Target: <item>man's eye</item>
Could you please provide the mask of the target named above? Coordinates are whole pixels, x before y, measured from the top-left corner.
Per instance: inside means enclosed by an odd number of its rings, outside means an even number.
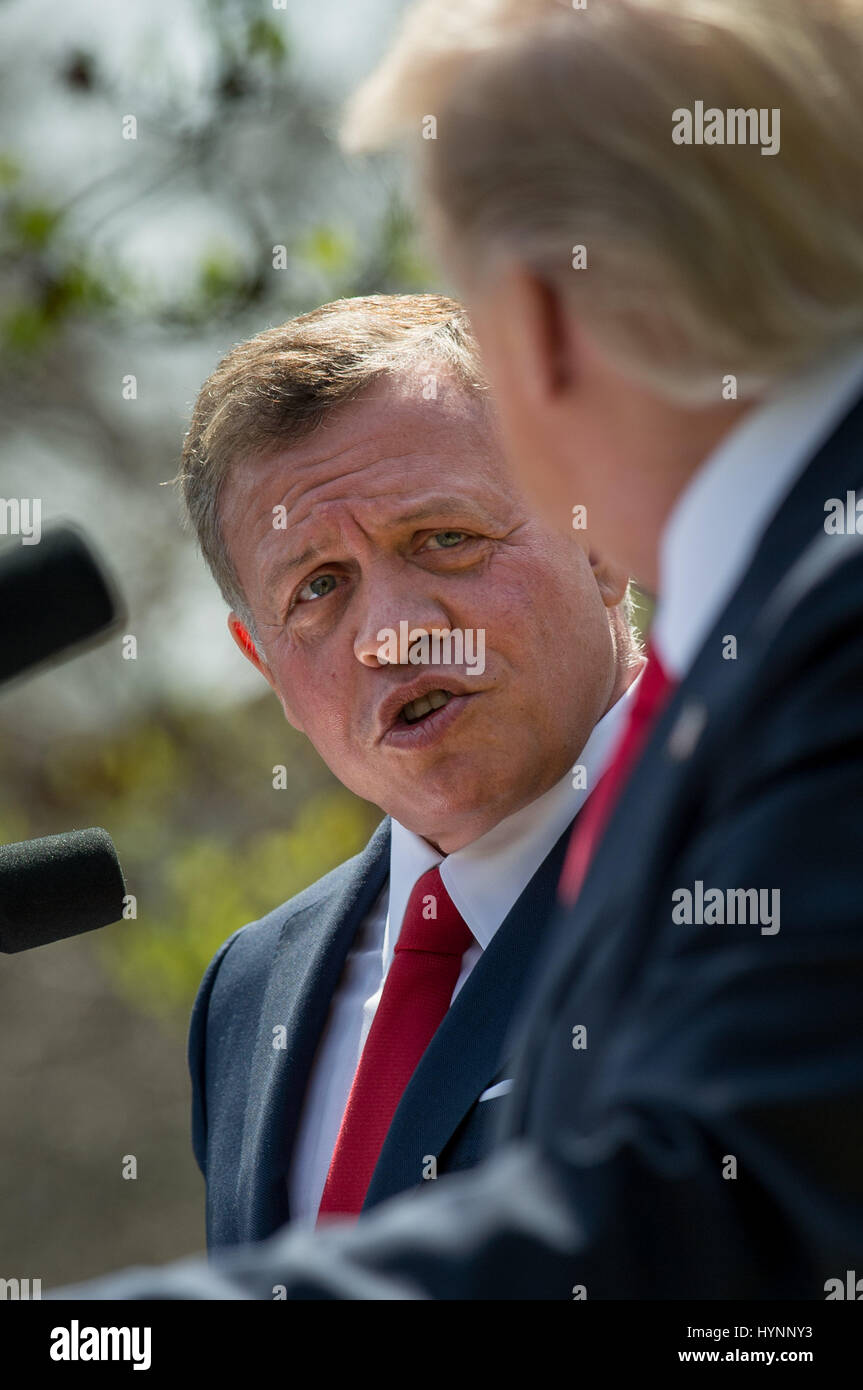
[[[330,574],[322,574],[314,578],[297,592],[297,602],[306,602],[326,596],[336,587],[336,577]]]
[[[431,548],[451,548],[467,538],[468,533],[462,531],[449,530],[436,533],[429,538],[429,540],[439,543],[438,546]]]

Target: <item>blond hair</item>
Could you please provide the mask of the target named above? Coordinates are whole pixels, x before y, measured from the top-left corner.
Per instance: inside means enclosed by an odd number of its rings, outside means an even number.
[[[349,149],[376,149],[407,133],[412,137],[436,242],[466,291],[501,257],[517,259],[560,289],[597,342],[620,369],[671,400],[692,404],[717,401],[725,374],[736,375],[739,395],[758,394],[775,380],[863,333],[863,0],[589,0],[579,9],[573,0],[420,0],[411,9],[389,54],[355,97],[345,117],[341,139]],[[757,143],[679,144],[672,139],[674,113],[699,103],[722,112],[780,111],[782,140],[778,152],[766,157]],[[585,247],[586,268],[574,268],[576,247]]]

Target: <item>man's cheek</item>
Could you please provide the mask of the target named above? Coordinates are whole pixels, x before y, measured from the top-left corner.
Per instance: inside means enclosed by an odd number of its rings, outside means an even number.
[[[295,698],[290,697],[280,690],[279,697],[285,718],[290,725],[298,732],[307,734],[306,721],[301,715]]]

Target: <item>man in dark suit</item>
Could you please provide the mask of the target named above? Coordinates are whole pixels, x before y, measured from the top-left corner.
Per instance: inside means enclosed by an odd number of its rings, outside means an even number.
[[[389,813],[361,854],[225,942],[208,969],[195,1003],[189,1042],[195,1155],[206,1180],[209,1248],[263,1239],[288,1221],[312,1226],[320,1215],[357,1214],[390,1196],[475,1164],[488,1150],[495,1117],[513,1080],[504,1048],[517,998],[549,920],[571,824],[601,772],[635,689],[640,664],[626,617],[626,580],[588,552],[583,531],[562,536],[533,519],[507,478],[467,318],[456,303],[437,295],[362,298],[326,306],[234,348],[202,388],[184,453],[181,485],[204,550],[231,606],[230,628],[240,648],[277,692],[289,721],[306,732],[337,777]],[[463,936],[440,961],[441,980],[411,969],[429,958],[450,903]],[[429,893],[440,900],[440,922],[422,910]]]
[[[573,837],[558,914],[518,1025],[517,1062],[496,1151],[470,1173],[443,1179],[421,1204],[397,1197],[354,1228],[282,1235],[205,1269],[199,1260],[66,1292],[94,1297],[579,1298],[821,1300],[849,1287],[863,1247],[863,536],[863,184],[860,7],[831,1],[716,0],[710,7],[678,0],[568,8],[548,2],[431,0],[416,8],[399,48],[353,115],[355,140],[382,138],[392,111],[418,133],[423,112],[435,111],[441,137],[422,149],[438,223],[458,265],[502,411],[512,460],[552,515],[582,500],[601,544],[658,595],[653,654],[617,756]],[[781,154],[761,156],[759,111],[783,116]],[[717,121],[752,108],[751,143],[717,138]],[[676,141],[672,116],[683,101],[697,113],[699,139]],[[573,284],[567,253],[575,240],[588,246],[591,275]]]

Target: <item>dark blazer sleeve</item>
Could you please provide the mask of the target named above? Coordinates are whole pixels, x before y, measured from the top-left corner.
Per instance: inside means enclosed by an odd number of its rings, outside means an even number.
[[[205,1179],[207,1175],[207,1098],[206,1075],[208,1013],[211,995],[219,969],[230,947],[239,935],[239,931],[234,933],[221,946],[209,964],[200,984],[191,1015],[187,1052],[191,1084],[191,1114],[192,1146],[197,1163]]]

